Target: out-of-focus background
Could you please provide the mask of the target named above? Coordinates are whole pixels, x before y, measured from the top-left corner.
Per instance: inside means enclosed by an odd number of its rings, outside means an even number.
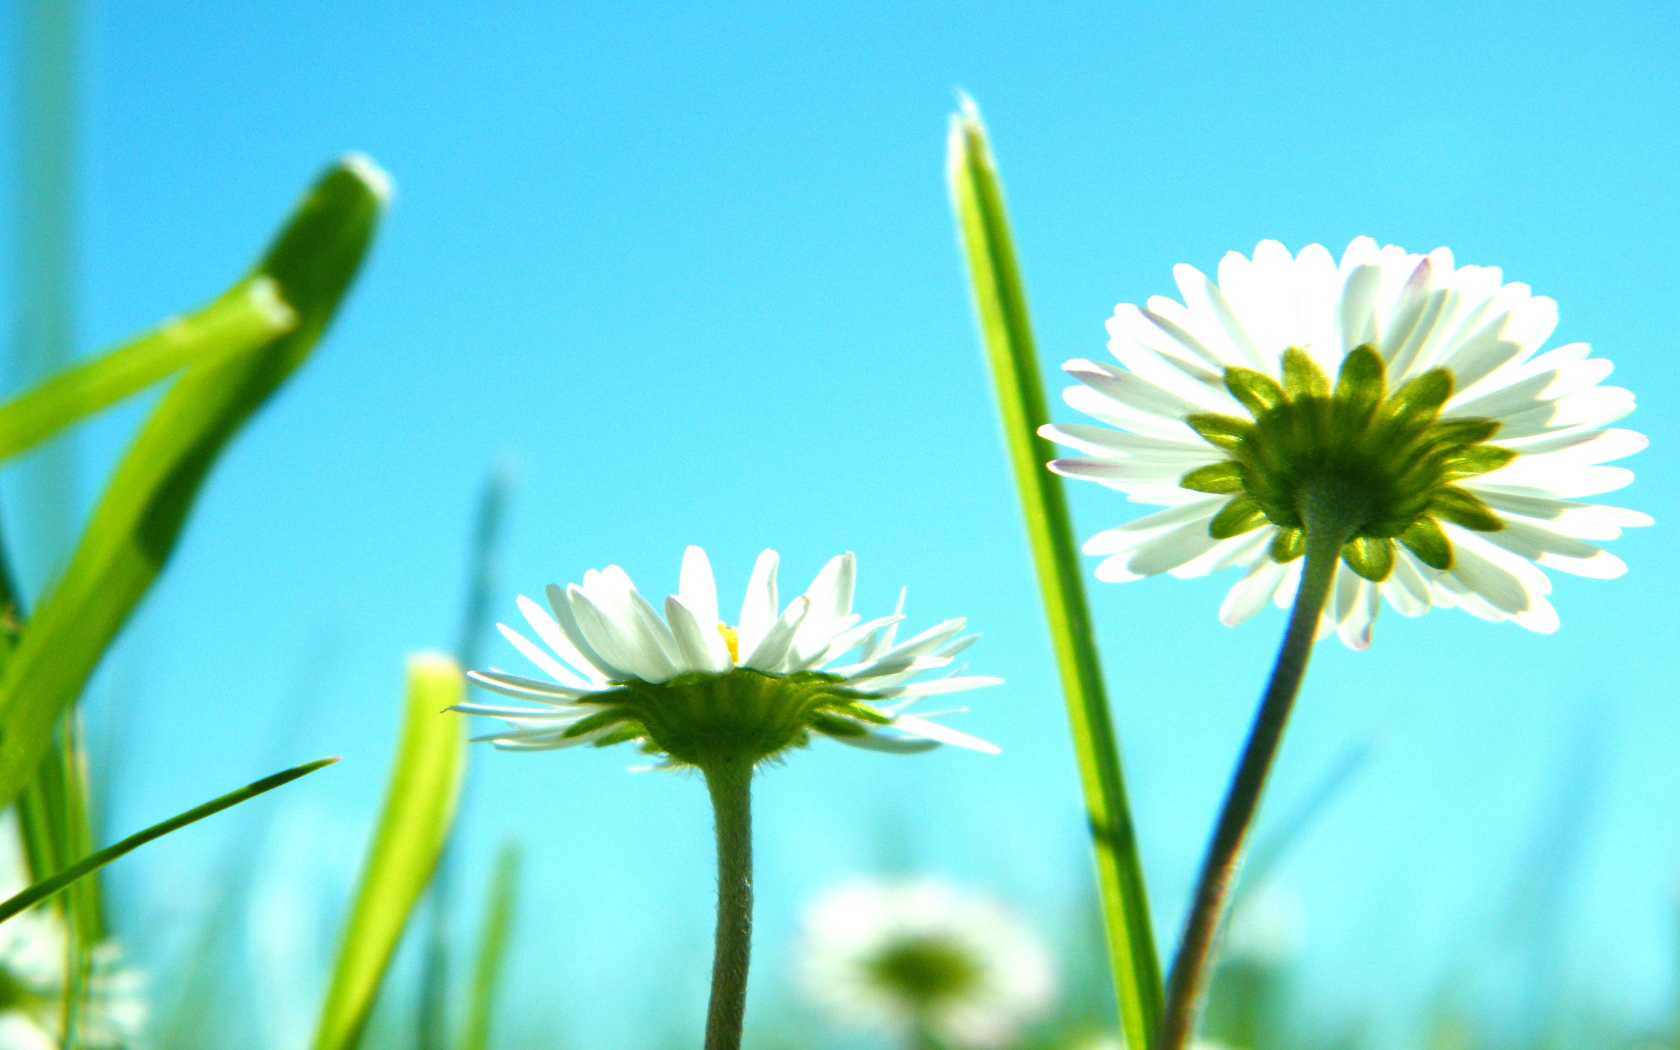
[[[798,1021],[784,965],[803,902],[853,872],[936,872],[1004,899],[1065,945],[1083,938],[1090,868],[1068,735],[942,183],[945,123],[959,86],[978,99],[994,137],[1046,365],[1102,353],[1114,304],[1169,293],[1175,262],[1207,269],[1264,238],[1341,249],[1356,234],[1495,266],[1561,303],[1557,342],[1589,340],[1643,404],[1627,424],[1652,436],[1633,487],[1611,498],[1659,519],[1613,546],[1632,571],[1613,583],[1556,578],[1563,630],[1548,638],[1445,610],[1411,622],[1385,612],[1368,653],[1321,645],[1268,801],[1271,826],[1336,784],[1269,875],[1305,1011],[1400,1042],[1450,984],[1517,1028],[1558,1000],[1654,1026],[1674,1008],[1680,851],[1675,441],[1680,250],[1680,9],[1669,3],[1312,4],[158,3],[84,3],[75,30],[73,348],[85,354],[212,295],[253,254],[309,176],[343,151],[364,150],[394,174],[399,193],[368,268],[322,353],[219,466],[168,573],[99,675],[87,712],[114,765],[110,832],[124,834],[286,763],[342,752],[341,766],[137,854],[110,871],[119,926],[142,959],[161,963],[225,890],[229,867],[255,860],[250,1011],[275,1050],[308,1040],[332,936],[386,772],[407,651],[455,643],[474,505],[487,473],[502,463],[514,476],[493,609],[511,621],[515,596],[614,562],[656,597],[673,589],[683,546],[703,544],[736,601],[757,551],[777,547],[793,593],[834,553],[858,552],[862,607],[885,612],[905,585],[911,627],[962,614],[984,635],[970,667],[1007,678],[954,723],[1004,747],[999,758],[952,751],[903,759],[820,745],[760,781],[756,1026]],[[624,751],[474,755],[455,876],[474,903],[494,846],[511,834],[526,847],[525,888],[505,1003],[509,1039],[562,1030],[572,1046],[650,1046],[696,1029],[704,994],[713,880],[705,793],[692,778],[625,774],[637,756]],[[1275,611],[1235,631],[1215,622],[1225,577],[1091,588],[1163,944],[1176,933],[1190,876],[1283,623]],[[65,552],[46,480],[72,469],[71,513],[84,514],[145,402],[112,412],[40,462],[2,477],[8,531],[33,590]],[[1085,485],[1072,495],[1082,534],[1134,516],[1120,496]],[[12,50],[6,130],[16,142],[22,63]],[[486,658],[516,671],[523,660],[497,640]],[[0,32],[22,40],[21,6],[7,6]],[[23,183],[12,148],[0,176]]]

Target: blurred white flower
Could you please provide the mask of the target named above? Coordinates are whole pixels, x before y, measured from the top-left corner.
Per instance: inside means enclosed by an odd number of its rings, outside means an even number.
[[[810,999],[847,1026],[883,1030],[911,1038],[922,1032],[953,1048],[993,1048],[1008,1045],[1024,1025],[1042,1015],[1052,1003],[1056,986],[1050,956],[1038,940],[1017,920],[993,902],[930,880],[902,882],[858,881],[823,894],[810,909],[800,963],[802,983]]]
[[[1054,462],[1050,469],[1127,493],[1132,501],[1169,508],[1090,537],[1084,552],[1104,556],[1096,577],[1118,583],[1163,573],[1192,578],[1234,566],[1246,569],[1219,611],[1223,623],[1239,624],[1272,600],[1286,607],[1299,584],[1304,546],[1303,505],[1333,496],[1355,520],[1322,622],[1353,649],[1368,646],[1380,596],[1405,616],[1454,605],[1485,620],[1508,620],[1543,634],[1558,627],[1545,568],[1599,579],[1619,576],[1626,565],[1596,545],[1652,520],[1640,512],[1574,501],[1619,489],[1633,479],[1630,470],[1605,464],[1645,448],[1643,435],[1609,426],[1635,409],[1630,391],[1600,384],[1612,367],[1578,342],[1539,352],[1558,322],[1557,305],[1490,267],[1458,266],[1444,247],[1424,257],[1362,237],[1351,242],[1338,265],[1320,244],[1292,256],[1278,241],[1262,241],[1251,258],[1228,252],[1213,280],[1186,264],[1174,269],[1183,302],[1156,296],[1144,308],[1122,303],[1108,325],[1115,364],[1073,359],[1064,368],[1083,384],[1065,391],[1067,404],[1107,425],[1046,425],[1043,435],[1088,455]]]
[[[812,732],[871,750],[918,751],[944,743],[995,754],[998,748],[906,710],[920,699],[997,684],[1001,679],[971,675],[919,680],[924,673],[949,667],[975,637],[959,637],[966,621],[950,619],[902,643],[895,642],[904,599],[892,615],[865,622],[852,611],[856,559],[849,553],[830,560],[806,592],[781,611],[777,595],[778,554],[764,550],[757,562],[735,627],[721,623],[714,575],[702,549],[689,546],[682,562],[679,593],[665,598],[662,618],[619,566],[585,572],[582,584],[547,588],[548,609],[521,595],[518,606],[543,647],[503,624],[500,629],[509,642],[554,680],[552,684],[496,671],[468,673],[483,688],[543,706],[517,707],[463,704],[457,710],[499,718],[512,728],[486,738],[503,749],[538,750],[633,741],[673,766],[700,766],[740,758],[755,762],[807,743]],[[855,649],[857,658],[842,666],[828,666]]]
[[[57,1050],[62,1033],[64,998],[68,960],[68,932],[61,914],[49,903],[28,910],[0,924],[0,1050]],[[78,1014],[77,1045],[92,1050],[115,1050],[134,1045],[147,1017],[141,972],[123,962],[116,942],[106,941],[90,950],[84,1000]],[[21,835],[14,812],[8,810],[0,820],[0,901],[26,889],[29,882]]]

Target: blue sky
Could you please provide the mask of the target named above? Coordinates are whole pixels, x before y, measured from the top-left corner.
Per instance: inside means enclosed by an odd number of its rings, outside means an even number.
[[[1557,792],[1593,796],[1570,898],[1563,966],[1582,989],[1644,1015],[1669,1006],[1680,871],[1676,609],[1675,339],[1680,11],[1670,4],[396,4],[92,3],[84,26],[78,345],[84,353],[209,297],[244,267],[313,172],[347,149],[367,152],[394,174],[399,194],[356,293],[321,353],[218,467],[177,557],[96,684],[124,745],[113,827],[130,830],[290,761],[339,752],[348,760],[275,801],[312,846],[270,863],[347,880],[386,769],[405,652],[454,639],[472,502],[485,471],[506,459],[518,469],[496,606],[613,561],[658,595],[673,587],[683,545],[701,543],[737,596],[758,549],[775,546],[799,586],[833,553],[857,551],[864,607],[887,608],[903,584],[912,625],[964,614],[984,636],[971,665],[1009,684],[975,696],[962,726],[1005,746],[998,759],[950,751],[908,760],[825,747],[797,755],[760,784],[762,990],[810,892],[873,864],[896,834],[919,866],[998,893],[1053,926],[1085,877],[1077,781],[942,185],[944,125],[959,86],[982,105],[1001,164],[1045,364],[1101,353],[1113,304],[1169,293],[1174,262],[1206,268],[1265,237],[1340,250],[1356,234],[1495,266],[1561,303],[1557,341],[1589,340],[1642,402],[1630,424],[1653,438],[1620,501],[1659,519],[1614,547],[1633,569],[1619,581],[1556,580],[1563,630],[1545,639],[1452,612],[1382,620],[1369,653],[1321,648],[1280,764],[1271,802],[1280,811],[1354,742],[1372,740],[1371,761],[1276,875],[1304,907],[1303,964],[1327,1012],[1361,1001],[1396,1024],[1450,968],[1485,949]],[[711,878],[703,791],[690,780],[624,775],[632,754],[484,754],[464,817],[471,876],[505,834],[526,843],[530,893],[516,979],[595,1045],[634,1045],[667,1022],[626,1016],[655,959],[683,968],[697,1017]],[[1215,623],[1224,578],[1092,587],[1163,940],[1175,931],[1189,876],[1282,626],[1276,612],[1234,631]],[[145,897],[202,885],[238,817],[137,854],[115,875],[136,926],[155,931],[175,914]],[[139,417],[138,404],[105,416],[76,439],[88,497]],[[1121,496],[1087,486],[1072,497],[1083,533],[1131,516]],[[1597,755],[1600,788],[1574,771]]]

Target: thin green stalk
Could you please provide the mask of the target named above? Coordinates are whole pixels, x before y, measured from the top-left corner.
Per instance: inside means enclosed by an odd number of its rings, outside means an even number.
[[[148,842],[337,762],[339,758],[327,758],[305,764],[261,779],[247,786],[146,829],[85,857],[55,875],[39,881],[0,904],[0,922],[4,922],[28,908],[50,898],[73,883]]]
[[[718,865],[718,905],[711,993],[704,1046],[705,1050],[739,1050],[742,1036],[752,929],[752,855],[750,802],[751,762],[736,762],[716,765],[703,771],[714,809]]]
[[[1001,190],[982,124],[966,98],[963,111],[952,119],[948,173],[986,351],[1070,719],[1091,830],[1110,962],[1128,1047],[1151,1050],[1161,1011],[1161,980],[1142,866],[1078,559],[1077,547],[1061,481],[1045,468],[1055,451],[1037,432],[1049,419],[1023,288],[1012,245]]]
[[[1349,516],[1335,500],[1302,500],[1306,529],[1305,563],[1285,637],[1219,817],[1199,875],[1191,909],[1172,968],[1156,1050],[1184,1050],[1193,1036],[1202,992],[1212,958],[1212,948],[1243,849],[1289,715],[1301,685],[1344,543],[1353,530]]]

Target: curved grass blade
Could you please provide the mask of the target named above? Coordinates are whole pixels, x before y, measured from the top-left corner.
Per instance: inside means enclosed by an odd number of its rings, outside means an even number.
[[[521,852],[516,842],[508,841],[499,851],[493,875],[466,1014],[456,1050],[488,1050],[496,997],[510,940],[518,893],[518,880]]]
[[[305,359],[333,316],[360,265],[388,191],[388,181],[370,162],[353,158],[330,169],[304,199],[252,275],[272,279],[298,319],[292,330],[249,353],[190,364],[157,404],[118,465],[94,511],[65,572],[30,619],[0,680],[0,807],[14,800],[46,752],[58,714],[74,701],[107,648],[170,556],[204,479],[229,441]]]
[[[317,760],[261,779],[245,787],[206,803],[128,837],[88,856],[55,875],[40,881],[0,904],[0,922],[6,921],[29,907],[48,899],[71,884],[148,842],[297,779],[340,760],[334,757]]]
[[[997,174],[977,111],[965,96],[961,112],[953,116],[949,140],[948,177],[1011,462],[1067,704],[1091,828],[1111,963],[1127,1046],[1143,1050],[1153,1046],[1163,994],[1142,868],[1082,580],[1071,521],[1060,479],[1045,468],[1055,453],[1037,430],[1049,420],[1026,304]]]
[[[275,281],[259,276],[240,285],[188,318],[171,321],[99,357],[63,371],[0,407],[0,460],[15,456],[66,428],[158,382],[196,360],[234,356],[258,348],[288,331],[297,322],[293,310],[281,298]]]
[[[315,1050],[350,1050],[357,1044],[388,965],[418,901],[432,875],[450,829],[465,764],[465,717],[445,710],[464,700],[464,678],[453,658],[440,654],[420,654],[409,660],[406,712],[395,764],[382,811],[335,964],[314,1043]]]

